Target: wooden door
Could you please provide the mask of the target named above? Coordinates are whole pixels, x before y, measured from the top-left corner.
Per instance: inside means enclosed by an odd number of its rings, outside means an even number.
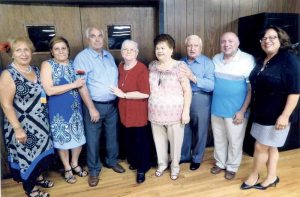
[[[153,40],[157,32],[158,23],[156,20],[156,11],[154,7],[81,7],[81,17],[82,31],[83,39],[85,39],[85,30],[87,27],[94,26],[103,29],[105,33],[104,49],[108,49],[107,40],[108,40],[107,33],[107,25],[130,25],[132,33],[132,40],[136,41],[139,45],[139,54],[138,59],[147,65],[148,63],[154,59],[154,53]],[[120,50],[109,50],[116,59],[117,64],[122,60]]]

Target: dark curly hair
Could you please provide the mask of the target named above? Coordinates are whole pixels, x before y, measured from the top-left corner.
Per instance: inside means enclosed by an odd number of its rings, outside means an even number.
[[[175,40],[168,34],[160,34],[157,36],[156,37],[153,42],[154,42],[154,46],[155,46],[160,42],[166,42],[168,46],[172,49],[175,49]]]
[[[294,50],[291,43],[289,35],[288,36],[287,32],[280,28],[276,26],[271,25],[267,27],[261,32],[260,37],[261,38],[263,38],[267,31],[271,29],[273,29],[277,33],[280,44],[280,50],[285,50],[294,51]]]

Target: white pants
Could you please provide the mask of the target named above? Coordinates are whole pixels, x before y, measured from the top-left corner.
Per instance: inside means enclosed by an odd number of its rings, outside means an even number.
[[[211,115],[212,128],[213,132],[214,140],[214,157],[216,161],[217,166],[228,171],[237,172],[241,162],[242,158],[243,146],[243,142],[246,128],[248,119],[245,118],[242,123],[237,125],[233,124],[233,118],[224,118],[213,115]]]
[[[152,123],[151,122],[152,131],[157,153],[158,163],[158,170],[160,171],[164,171],[168,166],[168,142],[170,142],[170,154],[172,162],[171,163],[171,173],[178,174],[180,170],[179,162],[180,162],[182,143],[183,143],[184,131],[184,125],[180,124],[166,125],[160,125]]]

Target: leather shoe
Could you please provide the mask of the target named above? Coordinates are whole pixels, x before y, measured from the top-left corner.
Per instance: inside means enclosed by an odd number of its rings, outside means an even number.
[[[224,175],[225,179],[230,180],[231,180],[235,177],[236,173],[237,172],[227,171],[226,169],[225,176]]]
[[[212,167],[210,171],[211,171],[212,174],[218,174],[223,170],[225,170],[221,168],[216,165]]]
[[[200,163],[198,163],[192,162],[190,165],[190,170],[196,170],[200,167]]]
[[[264,190],[265,190],[270,187],[274,187],[272,186],[276,187],[276,185],[280,182],[279,177],[276,177],[275,181],[266,186],[263,186],[259,183],[253,186],[255,189]]]
[[[255,188],[255,186],[258,181],[260,177],[259,174],[257,180],[254,184],[255,185],[249,185],[246,183],[244,181],[240,187],[241,190],[247,190],[253,188]]]
[[[124,173],[125,171],[125,170],[121,165],[117,163],[116,165],[111,167],[115,172],[120,173]]]
[[[99,180],[98,176],[89,176],[88,179],[88,183],[90,187],[94,187],[98,185]]]
[[[139,183],[143,183],[145,180],[145,173],[137,173],[136,182]]]
[[[132,170],[136,170],[136,168],[131,165],[129,165],[129,169]]]

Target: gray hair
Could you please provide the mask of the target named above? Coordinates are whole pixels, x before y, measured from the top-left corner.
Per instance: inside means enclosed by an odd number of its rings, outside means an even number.
[[[138,43],[132,40],[128,39],[124,41],[123,42],[121,46],[121,50],[123,50],[125,45],[128,44],[133,44],[136,49],[137,52],[139,52],[138,45]]]
[[[199,45],[202,50],[202,39],[197,35],[189,35],[185,40],[185,44],[187,47],[187,44],[190,39],[194,39],[198,40]]]
[[[104,31],[101,29],[94,27],[89,27],[85,30],[85,34],[86,38],[89,38],[90,33],[92,29],[96,29],[99,30],[102,35],[104,35]]]

